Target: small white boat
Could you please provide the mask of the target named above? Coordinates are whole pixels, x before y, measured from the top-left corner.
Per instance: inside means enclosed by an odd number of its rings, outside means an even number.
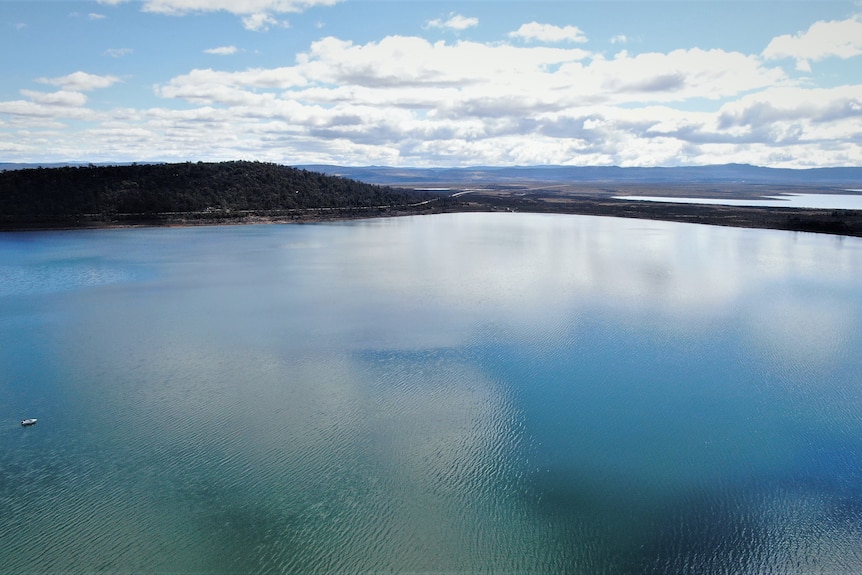
[[[37,419],[33,418],[31,419],[25,419],[21,421],[21,425],[24,426],[29,426],[33,425],[37,423]]]

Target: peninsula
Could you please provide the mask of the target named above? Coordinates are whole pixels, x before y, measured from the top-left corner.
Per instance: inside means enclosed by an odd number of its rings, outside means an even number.
[[[268,163],[240,161],[212,163],[140,164],[108,166],[70,166],[10,169],[0,172],[0,230],[9,230],[154,225],[184,225],[295,222],[468,211],[516,211],[577,214],[652,219],[718,225],[827,233],[862,237],[862,210],[730,206],[623,200],[619,196],[663,196],[750,199],[780,194],[839,193],[862,187],[862,168],[803,170],[775,170],[740,165],[681,168],[550,167],[437,169],[351,168],[328,166],[291,167]]]

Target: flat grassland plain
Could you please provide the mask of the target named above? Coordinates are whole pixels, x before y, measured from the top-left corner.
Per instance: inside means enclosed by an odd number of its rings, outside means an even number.
[[[474,186],[463,182],[435,183],[438,189],[447,189],[440,201],[439,211],[516,211],[538,213],[558,213],[635,218],[752,228],[762,228],[862,236],[862,210],[785,207],[781,206],[731,206],[727,205],[657,202],[645,199],[651,197],[757,200],[780,195],[819,194],[847,194],[847,187],[828,185],[821,186],[730,183],[625,183],[613,182],[565,183],[528,181]],[[645,200],[620,199],[621,196],[644,196]],[[427,183],[413,182],[415,188],[423,188]]]

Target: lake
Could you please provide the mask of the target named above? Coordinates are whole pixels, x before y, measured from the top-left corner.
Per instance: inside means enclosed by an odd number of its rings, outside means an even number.
[[[645,196],[616,196],[616,199],[635,201],[647,201],[656,202],[755,207],[779,207],[825,209],[838,210],[862,210],[862,195],[859,190],[848,189],[845,193],[834,194],[824,193],[797,193],[766,196],[760,199],[748,198],[743,199],[729,198],[685,197]]]
[[[0,571],[12,573],[170,572],[175,573],[567,573],[572,574],[861,573],[862,558],[862,239],[835,236],[571,215],[452,214],[318,224],[11,233],[0,236]],[[25,417],[39,418],[35,427],[20,427]]]

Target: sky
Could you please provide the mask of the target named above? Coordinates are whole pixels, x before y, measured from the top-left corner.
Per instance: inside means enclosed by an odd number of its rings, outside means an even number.
[[[549,0],[136,0],[0,0],[0,163],[201,161],[254,160],[293,165],[321,164],[441,167],[536,165],[669,166],[735,163],[794,168],[862,166],[862,0]]]

